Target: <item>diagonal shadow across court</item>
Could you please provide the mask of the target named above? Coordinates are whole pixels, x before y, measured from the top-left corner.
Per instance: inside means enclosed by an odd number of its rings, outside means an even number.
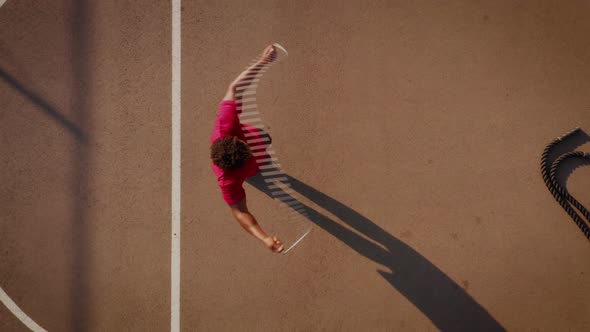
[[[91,21],[91,9],[89,0],[73,1],[66,13],[72,17],[69,21],[72,39],[70,52],[71,58],[71,97],[70,101],[71,117],[67,117],[63,112],[33,89],[24,84],[7,70],[0,67],[0,87],[8,86],[25,98],[41,113],[45,115],[73,138],[71,162],[69,170],[70,174],[69,187],[71,198],[70,225],[63,224],[69,236],[67,258],[70,262],[70,268],[65,277],[70,289],[69,301],[64,298],[69,326],[66,330],[73,331],[88,331],[92,325],[91,306],[91,291],[89,281],[89,269],[92,264],[92,259],[90,252],[91,235],[89,229],[90,168],[92,164],[91,135],[92,130],[91,107],[92,96],[91,89],[92,78],[88,56],[91,41],[88,31]],[[66,67],[63,75],[69,75]],[[33,321],[34,326],[38,325]]]
[[[0,68],[0,79],[4,81],[8,85],[25,97],[39,109],[59,124],[75,137],[79,141],[86,144],[87,137],[83,130],[76,124],[67,118],[49,102],[39,95],[26,87],[18,80],[2,68]]]
[[[354,229],[386,248],[382,248],[310,207],[304,204],[308,220],[338,239],[360,254],[382,265],[390,271],[378,270],[377,272],[392,286],[411,302],[442,331],[506,331],[494,317],[442,271],[427,259],[409,246],[384,230],[369,219],[338,201],[291,176],[285,174],[292,189],[334,215]],[[262,176],[259,174],[246,180],[249,184],[273,198]]]

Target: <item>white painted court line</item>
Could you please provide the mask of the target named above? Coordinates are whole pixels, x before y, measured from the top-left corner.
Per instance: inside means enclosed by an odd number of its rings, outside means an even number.
[[[172,228],[171,251],[171,317],[170,326],[171,332],[180,332],[180,233],[181,189],[181,82],[181,0],[172,0],[172,80],[171,84],[172,92],[172,159],[171,210],[172,214],[171,218]]]
[[[27,314],[22,311],[14,301],[6,294],[2,288],[0,288],[0,300],[8,309],[13,314],[26,326],[32,331],[37,332],[48,332],[40,326],[30,318]]]

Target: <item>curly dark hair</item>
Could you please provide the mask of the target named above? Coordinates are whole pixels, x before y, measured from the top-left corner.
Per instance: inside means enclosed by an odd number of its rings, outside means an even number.
[[[223,169],[229,170],[238,168],[244,165],[248,159],[252,156],[249,146],[245,142],[241,141],[235,136],[231,137],[224,137],[216,139],[211,146],[211,158],[214,164]]]

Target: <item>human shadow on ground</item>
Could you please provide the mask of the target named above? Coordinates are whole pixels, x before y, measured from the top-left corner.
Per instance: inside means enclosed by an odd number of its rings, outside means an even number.
[[[377,271],[385,280],[411,302],[442,331],[506,331],[489,312],[474,300],[471,296],[431,262],[409,246],[393,236],[364,216],[336,200],[289,175],[283,175],[288,178],[284,183],[290,184],[292,189],[337,217],[358,232],[382,245],[385,249],[373,243],[301,202],[305,208],[307,219],[341,241],[360,254],[382,265],[386,269]],[[262,175],[258,174],[246,180],[247,182],[270,197],[274,198]]]

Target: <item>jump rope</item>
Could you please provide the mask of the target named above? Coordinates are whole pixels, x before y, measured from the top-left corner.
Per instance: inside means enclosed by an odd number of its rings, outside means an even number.
[[[257,110],[256,97],[256,89],[259,84],[251,84],[258,82],[263,75],[273,64],[278,62],[282,58],[288,56],[288,53],[284,47],[277,43],[273,44],[277,52],[281,51],[282,56],[273,62],[257,65],[254,75],[250,74],[245,77],[240,83],[250,83],[246,86],[242,87],[236,89],[236,97],[237,109],[242,111],[239,116],[246,139],[254,157],[266,156],[266,158],[256,160],[267,187],[273,198],[279,203],[282,208],[288,207],[297,213],[288,213],[287,222],[295,224],[297,219],[308,218],[308,213],[305,207],[297,198],[296,194],[292,189],[287,176],[282,170],[271,144],[271,140],[262,121],[260,112]],[[312,231],[312,226],[309,226],[297,240],[281,253],[286,254],[301,242]],[[247,133],[247,127],[254,127],[258,129],[256,133]],[[259,64],[260,57],[256,57],[248,66]],[[261,138],[258,136],[266,136]]]

